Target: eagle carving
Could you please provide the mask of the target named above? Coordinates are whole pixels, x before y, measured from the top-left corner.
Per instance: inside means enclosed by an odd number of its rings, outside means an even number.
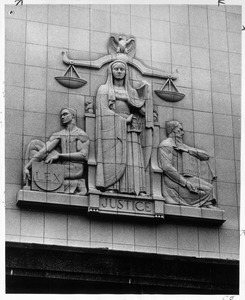
[[[127,54],[131,52],[135,49],[135,39],[133,38],[126,39],[128,38],[124,35],[118,35],[120,36],[115,35],[112,35],[110,38],[109,45],[109,49],[113,50],[113,52]]]

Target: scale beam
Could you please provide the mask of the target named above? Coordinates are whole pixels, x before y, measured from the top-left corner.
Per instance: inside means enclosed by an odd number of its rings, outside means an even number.
[[[63,58],[63,62],[66,64],[70,64],[81,67],[99,69],[104,65],[113,61],[120,57],[123,54],[112,54],[106,55],[98,59],[93,61],[85,60],[72,59],[68,57],[67,52],[68,51],[62,51]],[[171,80],[176,80],[177,78],[176,76],[172,76],[171,75],[164,72],[159,69],[153,69],[149,67],[144,65],[143,63],[136,59],[125,55],[125,59],[128,64],[131,65],[141,72],[141,74],[145,76],[167,79],[171,76]]]

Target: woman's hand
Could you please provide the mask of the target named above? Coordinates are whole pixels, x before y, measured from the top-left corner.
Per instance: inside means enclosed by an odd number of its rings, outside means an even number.
[[[109,104],[108,102],[109,108],[110,110],[115,111],[115,100],[109,100]]]
[[[133,118],[133,114],[132,114],[126,119],[126,123],[129,124],[131,123]]]

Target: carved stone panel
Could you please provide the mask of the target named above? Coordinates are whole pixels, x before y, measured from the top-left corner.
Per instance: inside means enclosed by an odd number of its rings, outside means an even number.
[[[168,121],[166,124],[167,139],[163,140],[158,147],[158,159],[159,165],[163,171],[162,186],[162,191],[166,204],[189,206],[210,208],[211,209],[215,208],[216,198],[213,184],[212,183],[215,178],[215,176],[209,164],[209,155],[203,150],[192,147],[183,142],[184,131],[180,122],[176,121]]]
[[[57,164],[48,164],[36,162],[34,162],[32,166],[32,190],[36,190],[52,192],[54,191],[59,192],[64,192],[64,172],[65,170],[63,165]]]
[[[85,166],[88,157],[89,147],[89,139],[87,134],[81,129],[76,126],[76,111],[71,108],[63,108],[60,113],[61,124],[63,128],[61,131],[53,133],[46,143],[40,140],[33,140],[27,145],[26,156],[26,163],[23,169],[24,189],[30,189],[48,192],[62,192],[72,194],[86,195],[87,191],[84,174]]]
[[[120,214],[138,214],[153,215],[154,213],[154,202],[151,201],[151,199],[147,200],[143,199],[126,199],[128,198],[122,199],[114,197],[104,196],[100,198],[99,207],[100,212],[113,212],[113,213],[117,212]]]

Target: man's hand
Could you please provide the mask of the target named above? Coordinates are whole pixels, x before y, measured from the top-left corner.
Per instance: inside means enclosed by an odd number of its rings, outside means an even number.
[[[188,151],[191,156],[194,156],[198,158],[198,155],[197,151],[196,151],[189,149]]]
[[[187,181],[186,182],[186,186],[189,191],[194,193],[198,193],[197,187],[196,189],[191,182]]]
[[[30,172],[26,167],[24,167],[23,172],[23,178],[25,184],[28,180],[30,180],[31,179]]]
[[[52,164],[52,162],[59,159],[60,155],[61,154],[57,154],[53,155],[53,156],[48,158],[48,159],[45,160],[46,163]]]

